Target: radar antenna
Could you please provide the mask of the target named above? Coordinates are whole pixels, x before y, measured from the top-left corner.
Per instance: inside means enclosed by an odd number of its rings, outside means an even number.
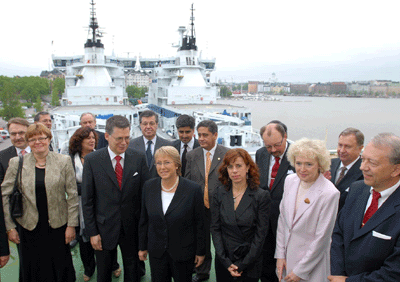
[[[91,29],[91,33],[92,37],[91,39],[88,38],[86,43],[85,44],[85,48],[90,47],[97,47],[104,48],[104,46],[101,42],[100,38],[103,36],[101,31],[99,30],[99,26],[97,20],[95,6],[94,0],[91,0],[90,4],[91,6],[90,16],[89,33]]]
[[[180,50],[195,50],[197,51],[196,41],[194,23],[194,13],[193,2],[191,8],[190,27],[190,35],[186,34],[182,39],[182,44],[180,48]]]

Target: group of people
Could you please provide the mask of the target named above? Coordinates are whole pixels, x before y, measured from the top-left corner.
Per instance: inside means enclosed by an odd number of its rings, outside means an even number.
[[[171,142],[157,135],[158,115],[147,109],[138,116],[142,135],[130,141],[130,122],[123,116],[113,116],[107,120],[105,134],[95,130],[95,115],[88,113],[81,114],[81,126],[69,140],[68,155],[52,152],[50,128],[38,117],[32,125],[20,118],[10,119],[8,126],[13,146],[0,152],[0,176],[3,205],[0,216],[0,266],[7,264],[9,253],[7,239],[17,244],[20,258],[20,281],[76,281],[69,244],[74,239],[78,240],[84,270],[83,279],[89,281],[97,266],[97,281],[111,281],[112,276],[119,276],[122,271],[117,260],[117,246],[122,252],[124,281],[139,281],[145,273],[144,261],[149,259],[152,281],[204,281],[209,279],[212,262],[211,241],[215,250],[214,264],[217,281],[332,281],[400,281],[400,228],[398,224],[400,196],[400,138],[390,133],[379,134],[364,148],[364,135],[356,128],[347,128],[339,134],[337,158],[332,159],[323,141],[304,138],[294,142],[288,142],[288,129],[282,121],[274,120],[261,128],[260,133],[265,146],[257,151],[254,162],[246,150],[239,148],[230,149],[218,144],[218,125],[212,120],[202,120],[196,125],[193,117],[184,114],[177,118],[176,125],[179,140]],[[9,197],[17,180],[23,195],[23,217],[12,218],[9,209]],[[16,179],[20,157],[24,156],[20,180]]]

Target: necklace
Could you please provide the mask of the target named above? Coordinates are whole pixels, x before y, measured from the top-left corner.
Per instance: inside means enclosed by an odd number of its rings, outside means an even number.
[[[36,163],[37,167],[40,168],[45,168],[46,167],[46,163],[42,164]]]
[[[236,198],[238,198],[240,196],[245,192],[247,187],[242,191],[242,192],[235,196],[233,196],[233,198],[234,204],[236,202]],[[233,190],[232,193],[233,195]]]
[[[166,192],[170,192],[171,191],[175,188],[176,188],[177,185],[179,181],[179,177],[177,177],[177,179],[175,183],[170,189],[166,189],[163,185],[161,182],[161,184],[162,190]]]

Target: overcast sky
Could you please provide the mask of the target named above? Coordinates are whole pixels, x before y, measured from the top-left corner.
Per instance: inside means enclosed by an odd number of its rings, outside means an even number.
[[[398,2],[393,0],[371,1],[346,0],[328,1],[295,0],[275,1],[250,0],[244,1],[210,0],[154,0],[150,1],[114,0],[96,0],[97,21],[106,33],[103,40],[106,55],[111,55],[113,48],[117,56],[131,57],[140,55],[144,57],[173,56],[177,50],[170,45],[178,40],[178,26],[188,26],[190,15],[190,5],[194,2],[197,44],[204,57],[216,57],[216,70],[212,76],[213,80],[220,79],[229,81],[268,80],[275,71],[278,81],[295,82],[317,82],[383,79],[400,80],[400,45],[398,8],[393,5]],[[19,0],[2,2],[2,14],[0,21],[2,38],[0,46],[0,75],[13,76],[39,75],[42,70],[48,70],[52,51],[57,55],[83,55],[90,15],[90,0],[37,0]]]

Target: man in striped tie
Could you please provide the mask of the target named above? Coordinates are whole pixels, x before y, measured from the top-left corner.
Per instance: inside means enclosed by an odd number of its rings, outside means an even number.
[[[276,243],[276,237],[277,223],[279,216],[279,205],[282,198],[284,182],[288,174],[295,171],[286,158],[286,154],[289,144],[287,141],[287,126],[278,120],[273,120],[261,128],[260,134],[263,139],[265,147],[256,151],[256,162],[259,168],[260,176],[260,188],[270,191],[272,202],[270,217],[270,222],[269,231],[264,243],[263,252],[263,269],[261,279],[262,282],[277,282],[278,279],[275,273],[276,265],[276,261],[274,258]]]
[[[360,169],[363,173],[364,180],[355,182],[351,186],[344,206],[338,216],[332,237],[331,252],[331,275],[327,278],[332,282],[374,281],[379,282],[400,281],[400,226],[399,222],[400,212],[400,138],[390,133],[383,133],[374,137],[366,147],[361,157],[362,161]]]

